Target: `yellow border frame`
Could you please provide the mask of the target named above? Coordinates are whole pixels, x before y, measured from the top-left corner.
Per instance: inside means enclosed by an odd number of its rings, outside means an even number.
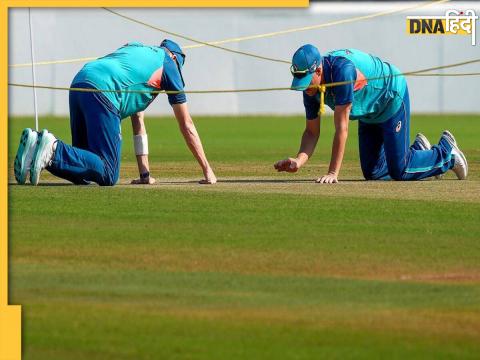
[[[252,7],[258,8],[263,7],[280,7],[284,8],[293,7],[309,7],[309,0],[142,0],[135,2],[128,0],[81,0],[68,2],[64,0],[6,0],[2,1],[7,8],[14,7],[87,7],[154,7],[177,8],[186,7],[195,8],[206,7],[229,8]]]
[[[7,190],[8,179],[8,87],[8,2],[1,1],[0,6],[0,18],[3,25],[0,30],[0,112],[2,115],[2,127],[0,130],[0,243],[0,359],[21,359],[21,306],[8,306],[8,242],[7,238],[8,232],[8,188]]]
[[[8,305],[8,163],[8,54],[8,9],[15,7],[221,7],[225,8],[244,7],[308,7],[310,0],[174,0],[141,0],[134,3],[124,0],[86,0],[67,2],[63,0],[6,0],[0,2],[0,19],[3,25],[0,29],[0,113],[3,119],[0,131],[0,360],[21,359],[21,305]]]

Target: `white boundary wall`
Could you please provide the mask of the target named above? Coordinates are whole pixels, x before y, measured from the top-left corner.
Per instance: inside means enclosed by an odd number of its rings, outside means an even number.
[[[446,9],[474,9],[480,16],[480,2],[451,2],[445,4],[323,29],[313,30],[224,45],[231,48],[287,60],[299,46],[305,43],[315,44],[323,52],[333,49],[351,47],[375,54],[407,71],[453,63],[480,57],[480,45],[471,46],[469,36],[407,36],[405,16],[410,15],[444,15]],[[412,6],[416,3],[373,3],[316,3],[307,9],[117,9],[122,13],[169,30],[208,41],[262,33],[317,24],[390,9]],[[166,36],[159,32],[125,20],[101,9],[45,9],[32,10],[35,33],[36,61],[101,56],[114,50],[129,41],[139,41],[149,44],[158,44]],[[290,85],[291,78],[288,65],[259,60],[206,47],[188,50],[184,75],[188,90],[271,87],[285,87]],[[452,112],[479,113],[480,76],[456,78],[434,77],[408,78],[413,112]],[[193,114],[303,114],[301,93],[290,91],[278,92],[240,94],[188,95],[189,106]],[[9,13],[9,64],[29,63],[28,9],[11,9]],[[69,86],[72,79],[83,63],[37,66],[37,83],[58,86]],[[68,93],[64,91],[38,90],[40,114],[68,115]],[[32,90],[9,87],[9,115],[33,114]],[[9,68],[9,82],[31,83],[31,68]],[[149,108],[149,114],[171,114],[171,110],[163,94]],[[446,71],[444,72],[480,72],[480,63]],[[190,43],[171,37],[183,45]],[[480,36],[477,28],[477,44]]]

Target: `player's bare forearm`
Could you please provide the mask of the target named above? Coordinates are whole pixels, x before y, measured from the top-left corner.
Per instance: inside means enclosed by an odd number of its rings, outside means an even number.
[[[138,112],[138,113],[131,115],[131,119],[132,125],[133,135],[141,135],[146,134],[146,130],[144,122],[144,112]]]
[[[335,134],[332,147],[332,154],[330,163],[328,173],[338,175],[342,164],[344,154],[346,141],[348,136],[348,129],[340,129],[335,131]]]
[[[137,164],[139,172],[139,174],[143,174],[149,172],[149,164],[148,155],[136,155]]]
[[[320,134],[320,119],[319,118],[312,120],[307,120],[306,127],[302,136],[300,148],[297,157],[299,167],[303,166],[313,154],[317,144]]]
[[[204,171],[209,168],[209,164],[204,151],[202,144],[195,126],[189,114],[185,114],[179,111],[179,115],[177,118],[181,132],[189,148],[194,156],[197,160]],[[174,113],[177,115],[177,112]]]
[[[201,167],[205,177],[206,182],[211,183],[216,183],[216,178],[205,154],[202,143],[192,119],[188,111],[187,105],[185,104],[179,104],[173,105],[174,113],[178,122],[180,130],[189,148]]]
[[[208,160],[206,158],[202,144],[195,126],[192,122],[188,122],[180,125],[181,132],[188,146],[192,153],[199,163],[203,170],[206,170],[209,166]]]
[[[132,131],[134,136],[139,135],[146,135],[146,130],[144,122],[144,112],[139,112],[131,116],[132,127]],[[140,155],[136,155],[137,162],[139,173],[141,174],[149,172],[149,167],[148,154],[142,154]]]
[[[343,160],[348,133],[349,116],[351,108],[351,103],[346,105],[340,105],[335,107],[334,117],[335,131],[332,148],[332,154],[328,172],[327,174],[317,179],[316,182],[330,184],[338,182],[338,176]]]
[[[320,119],[318,116],[316,119],[306,120],[306,126],[304,132],[302,136],[300,147],[296,158],[290,158],[284,159],[279,161],[274,164],[274,168],[279,172],[285,171],[290,172],[297,172],[308,160],[312,155],[314,151],[320,135]]]
[[[339,106],[335,109],[334,117],[335,129],[335,133],[333,141],[332,150],[332,154],[328,173],[337,175],[339,174],[343,159],[345,150],[345,147],[348,136],[349,114],[350,114],[351,104]]]
[[[131,116],[132,130],[134,136],[146,136],[146,130],[144,122],[144,112],[139,112]],[[137,165],[140,175],[145,174],[149,174],[150,169],[149,166],[148,151],[147,154],[136,154]],[[131,182],[133,183],[154,183],[156,180],[148,176],[147,177],[136,179]]]

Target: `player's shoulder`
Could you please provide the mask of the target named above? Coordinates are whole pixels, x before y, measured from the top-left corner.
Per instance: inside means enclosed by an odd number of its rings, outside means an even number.
[[[349,49],[344,49],[340,50],[335,50],[328,53],[324,56],[324,63],[328,68],[335,69],[339,69],[345,67],[354,66],[354,62],[348,56],[352,54]]]
[[[168,100],[171,105],[184,103],[187,101],[185,93],[183,92],[185,84],[175,61],[169,56],[165,56],[163,65],[162,84],[162,89],[169,91],[180,92],[168,94]]]
[[[127,48],[132,47],[130,48],[138,47],[142,47],[146,46],[142,43],[138,41],[130,41],[126,43],[120,48]]]
[[[154,55],[160,53],[164,53],[164,49],[159,46],[154,46],[145,44],[141,42],[136,41],[132,41],[123,45],[119,50],[123,50],[129,52],[134,52],[140,56],[145,56]]]
[[[165,84],[170,88],[165,90],[182,90],[184,86],[182,77],[175,61],[175,60],[166,55],[163,64],[163,76],[165,80]]]
[[[323,61],[325,74],[325,78],[330,80],[327,82],[334,82],[343,81],[351,78],[355,76],[356,72],[356,68],[354,62],[348,58],[348,52],[338,50],[326,54]]]
[[[171,77],[174,77],[178,75],[179,71],[174,60],[169,56],[165,56],[165,57],[163,61],[164,73],[167,75]]]

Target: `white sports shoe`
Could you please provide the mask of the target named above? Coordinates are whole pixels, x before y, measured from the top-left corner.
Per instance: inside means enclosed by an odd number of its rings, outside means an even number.
[[[455,138],[451,132],[447,130],[444,130],[442,133],[442,137],[445,137],[448,142],[453,146],[457,146],[457,143]]]
[[[458,146],[455,137],[446,129],[442,134],[441,138],[445,139],[452,147],[452,151],[451,153],[454,157],[455,162],[453,168],[451,169],[456,175],[459,180],[466,180],[468,173],[468,163],[465,156]]]
[[[18,183],[23,185],[26,182],[27,174],[29,171],[31,166],[32,160],[36,147],[37,143],[38,133],[30,128],[25,128],[22,132],[17,152],[14,163],[14,171],[15,177]]]
[[[38,136],[37,146],[32,161],[30,172],[30,181],[32,185],[37,185],[39,181],[41,171],[49,165],[53,158],[56,148],[56,142],[57,140],[54,135],[50,133],[45,129]]]
[[[431,149],[431,145],[429,141],[422,133],[418,133],[415,138],[414,142],[418,143],[419,146],[421,150],[429,150]]]
[[[421,133],[418,133],[415,138],[414,142],[417,142],[421,150],[430,150],[431,148],[431,144],[429,141],[426,137],[426,136]],[[438,174],[440,175],[435,175],[435,177],[437,180],[441,180],[443,176],[443,174]]]

